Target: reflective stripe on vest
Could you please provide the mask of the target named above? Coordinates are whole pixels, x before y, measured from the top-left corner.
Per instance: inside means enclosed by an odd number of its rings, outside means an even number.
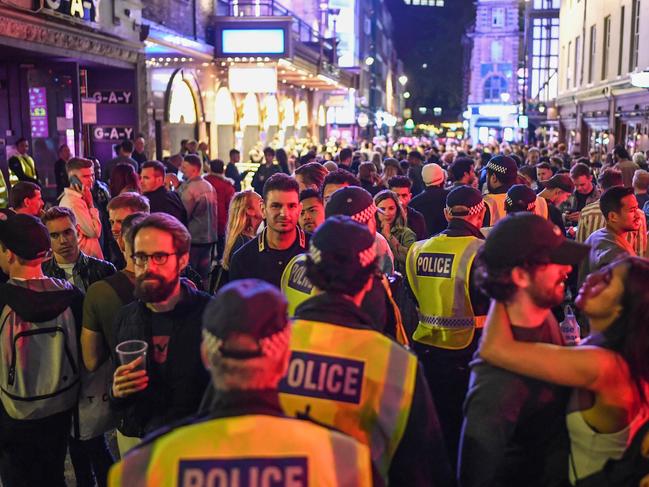
[[[291,259],[285,268],[282,274],[280,287],[288,302],[288,316],[294,316],[295,310],[301,303],[315,295],[315,288],[306,276],[306,254],[299,254]]]
[[[110,470],[109,486],[138,487],[142,486],[169,487],[253,486],[260,487],[271,485],[296,486],[353,486],[370,487],[372,483],[371,463],[369,449],[364,445],[347,436],[308,422],[287,418],[262,415],[250,415],[215,419],[179,428],[160,437],[151,443],[135,449]]]
[[[4,208],[8,207],[8,190],[4,176],[1,170],[0,171],[0,208]]]
[[[446,349],[462,349],[467,347],[473,339],[475,328],[483,326],[485,317],[475,317],[469,292],[469,275],[474,258],[483,241],[473,236],[461,237],[449,237],[442,234],[423,241],[416,242],[411,248],[406,259],[406,273],[411,288],[418,302],[420,321],[413,335],[414,341]]]
[[[36,174],[35,163],[33,159],[28,155],[15,154],[15,157],[20,161],[21,165],[24,175],[31,178],[36,179]],[[12,187],[19,181],[18,176],[9,168],[10,179],[10,183]]]
[[[372,458],[382,476],[386,479],[391,461],[404,433],[411,407],[417,367],[416,357],[394,341],[373,330],[356,329],[325,323],[298,320],[293,324],[291,342],[292,353],[287,374],[280,383],[280,401],[285,413],[291,416],[307,415],[317,421],[335,428],[370,446]]]

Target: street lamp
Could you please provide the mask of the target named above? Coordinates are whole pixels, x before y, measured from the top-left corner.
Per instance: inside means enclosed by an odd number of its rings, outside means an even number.
[[[410,92],[407,91],[403,93],[403,97],[406,99],[409,99],[411,95]]]
[[[403,86],[405,86],[408,81],[408,77],[405,75],[401,75],[398,79],[399,83]]]
[[[644,71],[633,73],[631,75],[631,82],[632,86],[640,88],[649,89],[649,70],[644,70]]]
[[[509,102],[510,98],[511,97],[509,93],[505,92],[500,94],[500,98],[503,103],[505,103]]]
[[[373,65],[375,60],[372,56],[369,56],[365,58],[365,61],[364,61],[367,66],[371,66]]]

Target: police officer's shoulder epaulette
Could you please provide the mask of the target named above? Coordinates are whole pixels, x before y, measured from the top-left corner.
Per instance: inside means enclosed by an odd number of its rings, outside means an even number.
[[[284,416],[291,419],[295,419],[308,422],[315,425],[322,427],[330,431],[342,434],[348,436],[350,436],[343,431],[328,424],[319,421],[310,415],[310,407],[311,406],[307,405],[305,411],[296,411],[296,418],[291,418],[288,416]]]

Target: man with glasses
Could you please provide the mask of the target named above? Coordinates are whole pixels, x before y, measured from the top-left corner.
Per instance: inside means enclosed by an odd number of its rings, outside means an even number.
[[[156,212],[136,224],[125,237],[133,251],[132,257],[135,271],[135,301],[123,307],[114,321],[117,344],[127,340],[142,340],[148,343],[146,362],[141,369],[142,358],[116,368],[113,378],[111,400],[120,417],[118,424],[118,444],[122,455],[138,443],[147,434],[163,426],[167,426],[196,411],[208,382],[208,375],[201,362],[200,351],[202,314],[211,296],[196,290],[180,279],[181,272],[188,264],[191,239],[187,230],[175,217]],[[116,352],[112,350],[114,362],[120,364]]]

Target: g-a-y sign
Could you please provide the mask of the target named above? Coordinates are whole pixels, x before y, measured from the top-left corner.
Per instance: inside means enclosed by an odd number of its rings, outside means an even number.
[[[101,0],[45,0],[45,8],[49,9],[64,15],[92,22],[98,22],[99,18],[99,5]]]
[[[132,91],[116,90],[97,90],[92,93],[92,98],[99,104],[133,104],[133,95]]]

